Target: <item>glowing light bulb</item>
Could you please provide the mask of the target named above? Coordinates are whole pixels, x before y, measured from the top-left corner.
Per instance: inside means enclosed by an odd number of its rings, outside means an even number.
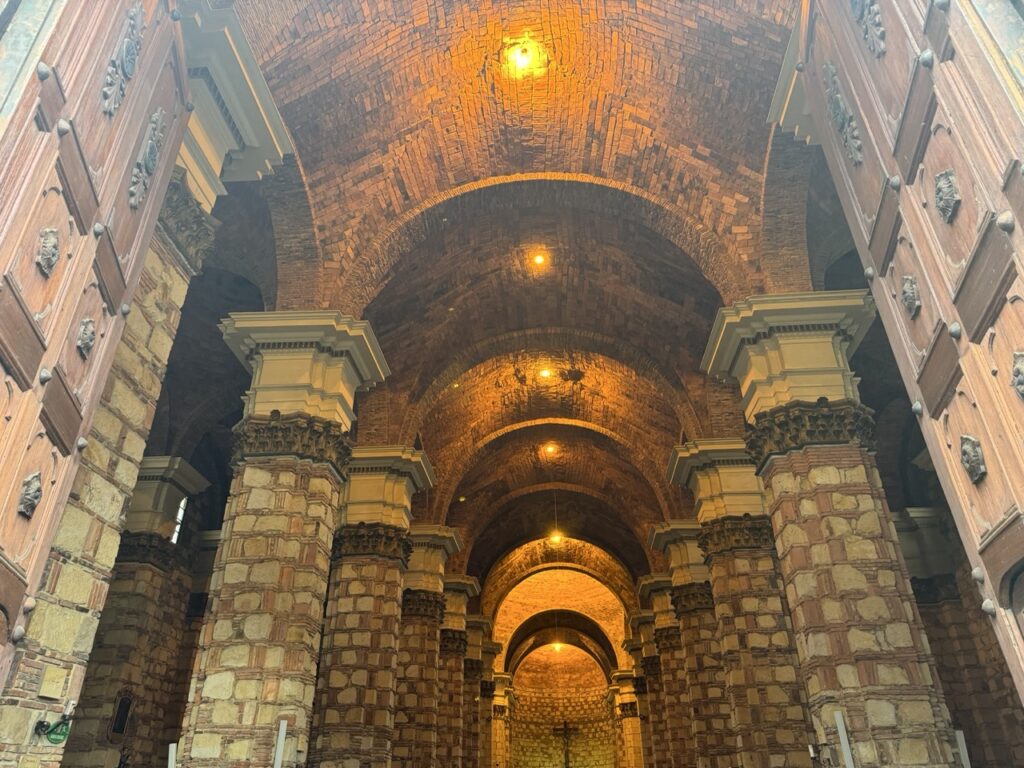
[[[544,446],[544,453],[550,456],[555,454],[557,451],[557,446],[553,443],[549,443]]]
[[[539,265],[543,265],[545,262],[545,256],[542,254],[536,254],[533,258],[534,264]]]
[[[549,542],[554,545],[558,545],[562,542],[563,538],[562,534],[556,530],[549,536]]]
[[[553,645],[555,652],[561,652],[563,646],[561,643],[557,642],[553,644]]]
[[[530,65],[532,57],[529,46],[523,45],[515,49],[514,54],[513,53],[515,66],[520,69],[525,69]]]
[[[539,376],[542,378],[549,378],[552,374],[551,370],[546,368],[539,371]]]

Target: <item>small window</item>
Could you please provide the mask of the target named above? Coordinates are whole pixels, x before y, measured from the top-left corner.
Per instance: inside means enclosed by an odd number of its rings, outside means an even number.
[[[1012,583],[1010,589],[1010,606],[1019,630],[1024,636],[1024,570],[1017,574]]]
[[[130,693],[122,693],[118,696],[110,728],[111,735],[122,736],[126,733],[133,704],[133,698]]]

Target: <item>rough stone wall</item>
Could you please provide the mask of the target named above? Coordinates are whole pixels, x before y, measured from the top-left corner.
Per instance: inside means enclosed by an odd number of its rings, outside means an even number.
[[[78,699],[119,545],[123,512],[133,491],[189,281],[188,276],[158,235],[147,253],[141,277],[88,438],[88,443],[61,518],[25,639],[16,653],[10,677],[4,682],[0,706],[0,767],[11,768],[18,765],[56,768],[64,750],[28,735],[39,718],[55,719],[67,699]]]
[[[655,635],[659,655],[661,659],[663,708],[672,765],[679,767],[693,765],[696,757],[692,718],[692,708],[687,681],[686,657],[683,648],[679,626],[675,624],[657,629]]]
[[[286,760],[304,759],[307,753],[335,516],[340,500],[341,481],[328,464],[277,456],[264,458],[249,457],[236,468],[211,581],[211,604],[204,621],[197,676],[186,716],[187,725],[180,754],[184,766],[223,766],[272,763],[278,720],[287,719],[289,733]]]
[[[68,768],[104,768],[124,756],[132,766],[166,766],[168,744],[178,740],[178,727],[169,728],[170,715],[179,710],[179,659],[183,644],[190,579],[184,554],[159,534],[128,534],[124,536],[89,663],[75,720],[62,765]],[[120,697],[129,696],[132,702],[126,732],[120,736],[111,729]]]
[[[406,589],[403,595],[402,619],[399,631],[398,656],[396,681],[395,744],[392,764],[396,768],[433,768],[437,753],[438,731],[440,626],[444,613],[444,595],[425,590]]]
[[[594,662],[579,651],[566,647],[560,653],[567,661],[532,665],[528,657],[515,676],[516,705],[512,715],[511,768],[549,768],[563,765],[563,739],[553,731],[567,722],[571,728],[579,729],[570,736],[570,764],[582,768],[615,768],[618,742],[618,726],[608,700],[608,684]]]
[[[442,629],[438,677],[437,761],[440,765],[461,768],[464,764],[464,683],[465,633],[458,630]]]

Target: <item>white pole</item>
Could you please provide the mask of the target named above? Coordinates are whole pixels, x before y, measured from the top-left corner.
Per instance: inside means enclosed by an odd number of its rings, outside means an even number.
[[[176,743],[171,743],[168,747],[168,760],[167,762],[168,768],[176,768],[176,751],[177,747]]]
[[[963,731],[958,729],[955,732],[956,741],[960,757],[960,760],[963,768],[972,768]]]
[[[287,730],[287,721],[282,719],[279,724],[274,759],[273,768],[282,768],[282,764],[284,755],[285,742],[285,738]]]
[[[836,710],[835,715],[835,720],[838,732],[844,763],[847,768],[855,768],[852,752],[843,714],[841,710]]]

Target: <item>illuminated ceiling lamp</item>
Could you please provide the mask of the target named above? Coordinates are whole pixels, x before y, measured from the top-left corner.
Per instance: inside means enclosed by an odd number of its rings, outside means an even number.
[[[506,41],[506,45],[502,53],[503,67],[507,76],[517,79],[537,77],[544,74],[548,68],[549,60],[543,45],[532,39],[528,32],[522,36]]]
[[[559,527],[558,522],[557,493],[553,488],[553,499],[554,521],[554,525],[551,532],[548,537],[548,542],[554,546],[559,546],[564,539],[563,535]]]

